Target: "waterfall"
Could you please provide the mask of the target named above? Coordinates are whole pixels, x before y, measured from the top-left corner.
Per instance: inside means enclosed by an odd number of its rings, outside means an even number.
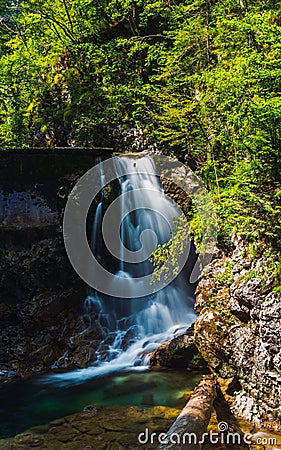
[[[88,327],[92,322],[90,318],[92,311],[97,315],[105,337],[100,344],[97,353],[97,361],[91,367],[53,376],[65,381],[84,379],[99,375],[121,370],[143,370],[148,367],[148,355],[162,343],[184,332],[194,321],[196,317],[193,307],[194,301],[191,288],[187,283],[185,274],[181,273],[172,283],[152,295],[140,298],[117,298],[108,296],[92,290],[85,300],[85,311]],[[152,272],[153,266],[149,258],[141,262],[124,262],[124,249],[128,249],[136,254],[141,247],[140,238],[142,233],[149,229],[154,232],[160,245],[166,242],[171,238],[171,230],[161,215],[157,214],[154,210],[163,211],[163,216],[169,214],[171,219],[179,214],[179,209],[175,206],[171,207],[171,201],[166,197],[159,179],[154,173],[154,164],[152,158],[144,157],[136,160],[128,157],[119,157],[115,165],[116,174],[119,182],[121,200],[119,213],[121,218],[120,233],[121,244],[119,251],[119,262],[115,268],[116,282],[121,283],[123,279],[130,280],[132,293],[134,289],[134,278],[143,276]],[[96,258],[102,265],[104,261],[105,245],[102,239],[103,206],[105,197],[102,189],[100,200],[96,208],[92,224],[91,247]],[[101,165],[101,186],[103,186],[104,176]],[[140,207],[143,203],[143,196],[146,196],[145,201],[147,208]],[[122,195],[131,192],[129,201]],[[151,233],[148,238],[153,240]]]

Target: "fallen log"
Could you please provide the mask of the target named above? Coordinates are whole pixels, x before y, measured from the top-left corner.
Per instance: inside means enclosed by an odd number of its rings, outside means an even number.
[[[212,407],[216,394],[216,379],[214,375],[205,375],[195,389],[194,393],[176,420],[161,441],[156,450],[181,450],[185,449],[194,450],[200,450],[204,441],[204,434],[206,431],[210,420]]]
[[[249,450],[248,440],[244,434],[241,429],[238,421],[231,411],[228,403],[223,393],[217,384],[217,396],[214,402],[214,406],[216,413],[217,418],[219,425],[218,427],[220,431],[221,435],[221,441],[227,449],[232,450],[238,450],[245,449]]]

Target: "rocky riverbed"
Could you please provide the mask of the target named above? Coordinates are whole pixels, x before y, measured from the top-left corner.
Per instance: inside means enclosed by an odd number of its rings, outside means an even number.
[[[138,440],[138,435],[145,432],[146,427],[150,433],[157,433],[166,432],[179,413],[179,410],[162,406],[151,408],[128,407],[122,406],[96,407],[92,406],[88,406],[81,413],[72,415],[52,422],[43,426],[35,427],[24,433],[20,434],[14,438],[0,441],[0,446],[1,450],[30,450],[30,448],[37,448],[41,450],[56,450],[60,449],[71,450],[101,450],[110,449],[115,450],[145,448],[146,449],[155,449],[157,446],[157,441],[153,444],[148,443],[142,446]]]

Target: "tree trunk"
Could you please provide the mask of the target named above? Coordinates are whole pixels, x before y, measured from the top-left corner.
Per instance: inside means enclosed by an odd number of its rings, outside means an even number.
[[[205,375],[195,389],[194,393],[176,420],[167,433],[165,437],[157,448],[157,450],[178,450],[183,449],[196,450],[200,450],[202,446],[202,435],[206,432],[208,424],[210,420],[212,406],[216,395],[216,386],[215,377],[212,375]]]

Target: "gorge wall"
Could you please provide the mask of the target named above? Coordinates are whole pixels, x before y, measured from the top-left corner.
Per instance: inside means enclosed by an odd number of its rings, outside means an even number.
[[[100,339],[98,323],[89,336],[79,334],[85,326],[80,320],[87,287],[76,274],[69,262],[65,251],[62,234],[62,223],[63,211],[67,196],[77,179],[95,164],[95,159],[102,153],[92,150],[80,150],[40,151],[23,149],[0,151],[0,313],[1,328],[0,335],[0,381],[5,381],[20,375],[27,375],[49,369],[68,348],[67,367],[84,367],[95,358],[95,347]],[[103,157],[110,156],[109,152],[105,152]]]
[[[231,251],[227,255],[221,251],[217,253],[212,263],[206,268],[197,288],[196,310],[199,316],[195,324],[195,341],[203,356],[212,368],[223,378],[233,378],[234,408],[238,414],[255,423],[279,431],[281,430],[281,409],[280,405],[281,391],[281,296],[275,288],[280,269],[280,263],[272,251],[264,244],[252,245],[252,251],[247,250],[240,239],[233,238]]]
[[[102,153],[88,150],[69,149],[64,152],[0,151],[0,320],[2,325],[0,333],[0,381],[6,381],[20,375],[26,376],[48,370],[54,365],[66,368],[85,367],[95,361],[97,347],[102,338],[102,331],[97,320],[94,327],[87,331],[83,319],[83,306],[87,291],[87,287],[76,274],[67,258],[62,237],[62,218],[67,195],[79,177],[94,165],[98,156],[111,157],[111,152]],[[195,324],[195,342],[205,360],[223,378],[233,378],[234,406],[237,413],[252,421],[280,431],[281,427],[281,340],[281,297],[276,286],[281,270],[277,256],[264,244],[255,244],[248,250],[240,239],[233,238],[228,251],[218,251],[212,262],[205,270],[197,288],[196,310],[199,316]],[[175,192],[172,196],[178,200],[181,193]]]

